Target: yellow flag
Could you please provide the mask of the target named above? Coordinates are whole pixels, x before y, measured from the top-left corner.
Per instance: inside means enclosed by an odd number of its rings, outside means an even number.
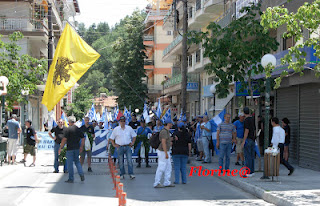
[[[50,67],[42,102],[50,112],[54,107],[75,84],[81,77],[91,66],[100,56],[95,50],[91,47],[73,30],[69,24],[67,24],[63,31],[57,46],[52,63]]]

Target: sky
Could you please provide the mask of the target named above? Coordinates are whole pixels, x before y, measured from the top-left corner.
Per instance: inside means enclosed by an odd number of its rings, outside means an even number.
[[[113,26],[117,23],[123,18],[127,15],[130,15],[136,8],[143,9],[148,5],[148,0],[78,0],[80,11],[80,16],[79,13],[76,17],[76,19],[79,23],[84,22],[87,28],[93,23],[106,22],[110,25],[108,26]]]

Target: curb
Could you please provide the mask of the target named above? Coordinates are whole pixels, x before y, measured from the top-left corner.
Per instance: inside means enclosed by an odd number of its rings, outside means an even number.
[[[219,176],[221,177],[217,176],[216,177],[224,181],[253,195],[260,199],[262,199],[267,202],[277,205],[282,206],[294,206],[295,204],[290,202],[287,200],[283,198],[277,196],[259,187],[253,185],[246,182],[225,176],[225,177]],[[210,170],[211,169],[203,165],[199,164],[193,162],[193,165],[200,166],[204,166],[202,167],[208,169]]]

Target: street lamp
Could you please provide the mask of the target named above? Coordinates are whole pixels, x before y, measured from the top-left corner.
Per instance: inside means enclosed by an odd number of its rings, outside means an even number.
[[[215,96],[216,90],[215,85],[211,85],[210,90],[210,91],[213,95],[214,99],[213,106],[214,106],[213,113],[213,118],[215,115]]]
[[[137,107],[135,110],[135,113],[139,113],[139,109]]]
[[[266,77],[266,81],[265,100],[265,116],[264,135],[264,149],[268,149],[267,148],[269,144],[269,134],[270,114],[270,97],[271,83],[271,79],[270,77]],[[270,54],[267,54],[262,57],[261,62],[262,67],[269,70],[270,72],[276,65],[276,59],[274,55]],[[265,173],[264,176],[263,175],[262,179],[268,179],[268,178]]]

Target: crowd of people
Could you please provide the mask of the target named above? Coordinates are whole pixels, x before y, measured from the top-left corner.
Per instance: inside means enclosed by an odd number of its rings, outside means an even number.
[[[124,163],[124,156],[127,158],[129,179],[135,179],[133,168],[132,153],[133,146],[137,153],[137,168],[141,167],[142,160],[141,153],[142,145],[145,144],[144,139],[148,140],[153,135],[158,135],[159,141],[159,145],[156,149],[158,160],[158,165],[155,177],[154,188],[171,187],[178,183],[187,184],[186,171],[186,166],[190,156],[195,155],[197,156],[196,160],[206,164],[211,164],[214,152],[219,155],[219,170],[230,169],[230,153],[235,150],[237,157],[235,165],[246,166],[249,170],[246,177],[250,177],[254,175],[254,169],[256,150],[255,145],[256,137],[261,138],[260,134],[263,133],[263,121],[259,115],[258,128],[260,131],[256,134],[255,120],[251,113],[249,108],[245,107],[236,120],[231,123],[231,114],[224,114],[224,121],[217,125],[216,132],[212,132],[212,126],[208,116],[199,116],[190,122],[186,120],[182,121],[168,119],[163,122],[158,119],[154,119],[147,124],[144,119],[137,120],[136,115],[132,114],[132,120],[127,126],[125,117],[121,116],[118,121],[109,122],[108,128],[104,128],[103,122],[89,121],[88,117],[84,117],[84,124],[80,127],[75,125],[76,119],[72,116],[68,118],[69,127],[66,127],[63,119],[58,120],[56,127],[52,128],[48,133],[50,137],[54,140],[54,173],[59,173],[59,155],[66,144],[66,162],[63,166],[64,173],[69,173],[68,184],[74,181],[73,163],[75,164],[82,181],[84,181],[84,174],[82,166],[87,155],[88,172],[92,172],[91,161],[92,153],[92,147],[95,137],[95,130],[106,129],[110,130],[111,135],[108,136],[108,142],[107,151],[111,145],[115,148],[117,152],[120,170],[120,178],[124,179],[126,173]],[[280,150],[280,161],[289,171],[289,175],[293,174],[294,169],[288,162],[288,149],[290,141],[290,131],[289,120],[286,118],[282,119],[282,128],[277,117],[272,117],[271,122],[273,129],[270,145]],[[7,127],[9,131],[8,142],[8,164],[16,164],[16,156],[21,128],[16,115],[12,115],[11,119],[7,123]],[[25,121],[26,131],[26,139],[24,147],[24,157],[20,162],[25,164],[28,153],[33,157],[33,161],[30,167],[35,166],[36,156],[36,144],[38,140],[36,132],[32,127],[32,120]],[[143,151],[147,169],[151,167],[149,163],[149,147]],[[171,158],[173,160],[174,170],[174,185],[170,182],[172,169],[171,162]],[[85,143],[87,137],[90,143],[91,149],[85,149]],[[163,184],[159,183],[164,175],[164,180]]]

